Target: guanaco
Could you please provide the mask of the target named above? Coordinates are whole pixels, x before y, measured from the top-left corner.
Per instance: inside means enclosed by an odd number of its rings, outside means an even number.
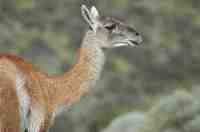
[[[80,99],[80,97],[89,92],[99,78],[101,72],[105,61],[105,49],[126,46],[135,46],[141,44],[142,38],[140,34],[135,29],[112,17],[104,17],[100,16],[98,10],[93,6],[90,10],[84,5],[81,6],[82,15],[86,22],[88,23],[89,27],[85,34],[78,54],[79,54],[78,60],[70,70],[62,75],[56,76],[51,76],[42,72],[29,63],[28,63],[18,56],[7,54],[1,54],[0,57],[0,132],[22,132],[26,130],[29,132],[47,132],[53,123],[56,116],[62,108],[69,107]]]

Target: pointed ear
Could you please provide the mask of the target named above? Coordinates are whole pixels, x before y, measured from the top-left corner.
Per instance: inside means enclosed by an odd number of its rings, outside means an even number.
[[[94,19],[98,20],[99,16],[99,13],[95,6],[92,6],[91,11],[90,11],[93,18]]]
[[[90,12],[89,9],[84,5],[82,5],[81,8],[82,15],[86,21],[92,29],[92,30],[96,32],[97,27],[98,23],[97,18],[98,20],[99,14],[95,7],[92,7]]]

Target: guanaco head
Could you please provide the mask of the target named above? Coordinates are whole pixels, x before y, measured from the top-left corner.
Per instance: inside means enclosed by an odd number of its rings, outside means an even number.
[[[86,21],[89,25],[91,32],[93,32],[102,43],[99,43],[101,48],[109,48],[127,46],[135,46],[141,44],[142,40],[141,34],[136,31],[136,30],[120,21],[114,18],[108,17],[104,17],[100,16],[98,10],[93,6],[90,10],[84,5],[83,4],[81,8],[82,12],[82,15]]]

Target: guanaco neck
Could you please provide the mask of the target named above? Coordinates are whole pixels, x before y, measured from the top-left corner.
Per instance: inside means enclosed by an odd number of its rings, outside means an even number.
[[[87,31],[82,43],[81,47],[79,51],[79,55],[76,64],[67,72],[62,76],[56,78],[52,78],[54,79],[47,82],[53,82],[52,86],[49,91],[51,100],[54,104],[62,105],[63,104],[71,104],[77,101],[83,95],[87,93],[90,89],[90,88],[94,86],[99,77],[103,67],[105,59],[103,51],[99,46],[101,42],[98,38],[92,31]]]

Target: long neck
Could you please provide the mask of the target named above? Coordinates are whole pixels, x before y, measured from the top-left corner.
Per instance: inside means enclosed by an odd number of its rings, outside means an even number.
[[[67,77],[69,73],[81,73],[80,76],[83,75],[85,79],[88,78],[89,78],[93,81],[97,80],[99,77],[103,67],[105,59],[105,56],[103,51],[99,46],[101,41],[99,41],[97,37],[94,33],[89,30],[86,34],[83,40],[81,47],[79,51],[78,59],[77,62],[71,70],[71,71],[66,73]],[[88,75],[88,77],[85,77],[85,75]]]
[[[70,71],[66,72],[62,77],[58,77],[55,82],[56,86],[54,83],[54,93],[51,94],[54,95],[54,96],[52,100],[57,100],[56,104],[57,103],[59,102],[60,104],[67,103],[71,104],[76,101],[83,95],[89,91],[91,87],[93,87],[99,77],[103,67],[105,59],[104,54],[101,48],[97,47],[99,42],[95,35],[89,31],[90,32],[87,32],[83,40],[81,47],[79,51],[79,56],[76,64],[72,67]]]

